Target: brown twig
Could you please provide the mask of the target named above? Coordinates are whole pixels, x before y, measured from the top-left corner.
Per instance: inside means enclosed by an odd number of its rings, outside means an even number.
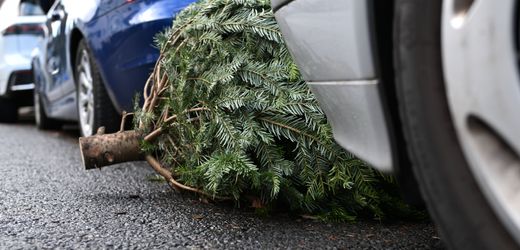
[[[123,111],[122,114],[122,118],[119,132],[123,132],[124,130],[124,129],[126,122],[126,118],[129,116],[134,115],[134,113],[128,113],[125,111]]]
[[[168,118],[169,114],[169,106],[165,106],[163,109],[161,116],[160,116],[158,121],[159,125],[163,123],[164,123],[164,121]]]
[[[177,161],[175,156],[180,155],[178,154],[183,154],[177,147],[170,136],[167,137],[167,138],[170,143],[171,143],[174,148],[175,151],[173,152],[166,151],[167,154],[169,154],[171,159],[178,165],[180,165],[180,162]]]
[[[162,127],[159,127],[154,130],[155,131],[150,132],[147,136],[144,137],[144,140],[148,142],[152,141],[160,135],[161,135],[163,131]],[[211,110],[205,107],[200,107],[198,108],[194,108],[186,110],[184,113],[196,112],[201,111],[207,111]],[[165,119],[163,123],[169,123],[178,118],[176,115],[173,115]],[[188,121],[194,121],[199,120],[196,116],[195,118],[192,118]]]
[[[146,136],[144,137],[144,141],[150,142],[151,141],[152,141],[162,133],[162,127],[160,127],[156,129],[150,133]]]
[[[178,148],[176,144],[171,137],[172,136],[167,136],[167,138],[170,143],[174,148],[175,149],[175,153],[178,154],[182,155],[184,158],[185,156],[184,152],[183,152]],[[175,159],[174,160],[178,163]]]
[[[210,111],[210,109],[206,107],[196,107],[198,108],[193,108],[186,110],[186,113],[192,112],[203,111]]]
[[[168,116],[165,120],[164,118],[164,123],[168,123],[174,121],[176,118],[177,120],[177,115],[173,115],[169,117]]]
[[[229,200],[232,198],[228,197],[222,197],[209,194],[199,189],[193,187],[187,186],[175,180],[171,172],[163,167],[162,166],[160,162],[154,157],[150,155],[146,155],[145,158],[146,160],[155,171],[162,176],[170,183],[176,187],[180,189],[181,189],[196,193],[213,199],[220,200]]]

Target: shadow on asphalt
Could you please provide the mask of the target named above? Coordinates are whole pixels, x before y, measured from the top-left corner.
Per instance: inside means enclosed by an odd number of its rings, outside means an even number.
[[[174,194],[186,202],[194,204],[211,204],[211,206],[230,211],[235,211],[237,208],[237,204],[230,202],[222,202],[214,203],[202,200],[197,196],[190,193],[179,193],[170,188],[165,184],[166,192],[160,194],[169,196]],[[362,215],[359,219],[362,221],[373,221],[377,223],[389,225],[403,223],[431,223],[431,220],[424,211],[425,216],[411,216],[407,218],[402,216],[391,216],[382,220],[372,220],[368,217]],[[54,137],[56,137],[76,142],[76,141],[80,136],[79,128],[75,122],[68,122],[63,125],[61,129],[55,130],[46,130],[42,132]],[[247,213],[255,214],[256,217],[262,217],[265,219],[271,219],[278,220],[282,218],[290,220],[300,220],[306,216],[304,216],[291,214],[282,209],[276,211],[269,216],[265,216],[244,204],[241,203],[239,211]],[[20,126],[35,127],[34,113],[31,108],[24,108],[20,110],[19,122],[11,125],[16,126]],[[111,197],[112,194],[107,194],[103,197],[98,194],[93,200],[99,199],[106,201],[112,199],[121,199],[119,194],[114,195],[114,197]],[[154,182],[157,180],[152,180],[150,175],[148,181]],[[127,199],[131,200],[136,199],[136,197],[130,197]],[[143,197],[137,197],[138,201]],[[424,210],[418,209],[416,211],[422,211]],[[160,181],[158,182],[165,183]]]
[[[61,129],[57,130],[46,130],[45,132],[53,134],[57,136],[62,136],[67,138],[76,139],[80,137],[79,128],[75,122],[65,122]],[[34,113],[32,107],[22,107],[19,111],[19,118],[17,123],[13,124],[14,125],[31,126],[35,126],[35,122]]]

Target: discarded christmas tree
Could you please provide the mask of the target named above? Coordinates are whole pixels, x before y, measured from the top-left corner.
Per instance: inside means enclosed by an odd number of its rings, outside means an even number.
[[[173,187],[197,193],[210,199],[229,199],[252,202],[255,207],[283,204],[295,210],[314,213],[326,210],[341,216],[351,216],[363,208],[379,214],[378,198],[382,191],[376,188],[378,173],[339,147],[333,140],[330,126],[314,97],[306,85],[285,46],[268,1],[264,0],[203,0],[187,8],[179,14],[171,29],[157,38],[161,51],[161,56],[143,91],[144,103],[134,114],[135,130],[106,135],[101,132],[97,135],[80,139],[83,160],[87,169],[128,161],[145,159]]]

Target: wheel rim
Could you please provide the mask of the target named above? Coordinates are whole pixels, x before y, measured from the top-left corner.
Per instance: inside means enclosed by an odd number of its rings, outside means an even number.
[[[515,45],[516,0],[493,1],[447,0],[443,3],[442,24],[442,56],[448,102],[459,141],[477,183],[498,217],[520,245],[520,115],[518,111],[520,104],[520,78],[518,72],[516,44]]]
[[[83,136],[88,136],[92,135],[93,131],[94,121],[94,106],[93,85],[92,74],[90,64],[90,60],[87,51],[83,50],[81,53],[81,58],[79,64],[77,68],[78,76],[78,102],[79,118],[81,130]]]

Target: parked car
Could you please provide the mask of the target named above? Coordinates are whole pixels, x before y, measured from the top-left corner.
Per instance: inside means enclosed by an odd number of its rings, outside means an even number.
[[[407,192],[420,190],[427,206],[441,233],[441,238],[453,249],[518,249],[520,244],[520,81],[518,60],[520,35],[518,31],[519,7],[516,1],[401,0],[389,1],[303,0],[272,0],[272,6],[286,42],[314,94],[318,99],[333,128],[335,138],[342,146],[382,171],[396,174]]]
[[[32,64],[36,88],[34,92],[36,122],[38,127],[44,129],[58,127],[62,121],[78,121],[82,136],[92,135],[101,126],[105,126],[107,131],[114,131],[118,129],[121,111],[132,111],[134,98],[138,92],[142,92],[145,83],[160,53],[153,43],[155,34],[171,26],[174,15],[195,0],[125,0],[93,1],[57,0],[48,13],[46,23],[47,35],[43,43],[34,51]]]
[[[36,45],[43,37],[44,33],[43,24],[46,20],[44,11],[37,2],[29,0],[7,0],[0,3],[0,122],[13,122],[17,120],[19,106],[32,106],[32,91],[34,87],[31,69],[31,52]]]

